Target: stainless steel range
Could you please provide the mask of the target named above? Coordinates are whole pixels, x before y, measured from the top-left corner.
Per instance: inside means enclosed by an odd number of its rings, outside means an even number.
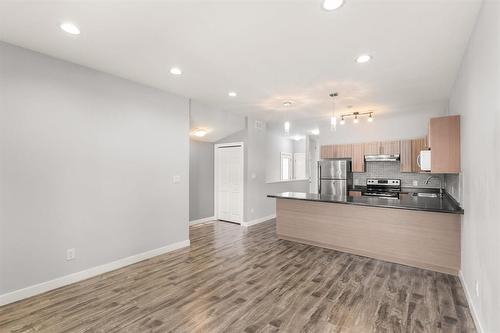
[[[362,195],[369,196],[373,196],[389,198],[398,198],[401,191],[401,179],[367,179],[366,184],[366,191],[363,192]]]

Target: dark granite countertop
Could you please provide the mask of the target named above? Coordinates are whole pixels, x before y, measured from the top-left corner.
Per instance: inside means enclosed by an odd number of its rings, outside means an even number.
[[[460,214],[464,214],[463,210],[449,194],[445,193],[442,199],[438,198],[421,197],[413,196],[411,192],[401,194],[399,199],[365,196],[345,196],[323,195],[311,193],[295,192],[285,192],[281,193],[268,195],[268,197],[274,198],[323,202],[358,205],[387,208],[445,213]]]

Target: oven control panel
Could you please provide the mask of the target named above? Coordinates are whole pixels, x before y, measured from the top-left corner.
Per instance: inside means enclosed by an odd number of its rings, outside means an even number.
[[[396,186],[400,186],[401,182],[401,180],[399,179],[367,179],[366,184],[369,185],[377,185]]]

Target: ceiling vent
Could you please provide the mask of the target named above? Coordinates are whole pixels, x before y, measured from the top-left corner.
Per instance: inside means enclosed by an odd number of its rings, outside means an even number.
[[[266,126],[265,122],[259,120],[255,120],[254,125],[255,129],[261,130],[265,130]]]

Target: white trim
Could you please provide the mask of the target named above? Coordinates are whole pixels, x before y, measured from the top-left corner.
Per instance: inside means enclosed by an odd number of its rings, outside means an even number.
[[[477,312],[472,301],[472,294],[470,293],[464,278],[462,271],[460,269],[458,276],[464,290],[471,314],[475,324],[477,332],[479,333],[483,333],[484,331],[481,326]]]
[[[246,227],[261,223],[276,218],[276,214],[270,214],[272,215],[264,216],[264,217],[241,223],[241,225]]]
[[[214,145],[214,219],[218,219],[217,212],[218,214],[217,199],[217,185],[218,181],[217,172],[217,166],[218,161],[217,156],[217,150],[218,148],[234,146],[241,146],[242,168],[241,172],[242,186],[241,211],[241,215],[238,221],[229,221],[241,224],[243,223],[245,207],[244,205],[245,193],[245,153],[244,142],[232,142],[230,143],[223,143]]]
[[[190,226],[191,225],[194,225],[199,224],[216,220],[215,216],[210,216],[212,217],[208,217],[195,220],[189,221]]]
[[[175,243],[162,247],[124,258],[115,261],[78,272],[67,275],[48,281],[4,294],[0,296],[0,306],[8,304],[52,290],[61,287],[80,281],[108,272],[163,254],[186,247],[190,246],[190,240],[186,240]]]

